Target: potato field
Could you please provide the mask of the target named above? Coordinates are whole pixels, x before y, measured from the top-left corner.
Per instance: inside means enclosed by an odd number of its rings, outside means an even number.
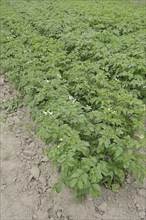
[[[116,192],[124,184],[126,175],[130,173],[137,181],[142,182],[146,174],[144,163],[144,148],[146,144],[144,123],[146,112],[146,89],[145,22],[145,4],[132,2],[127,0],[23,0],[2,0],[0,17],[2,30],[0,39],[1,47],[1,70],[12,84],[20,91],[23,104],[29,107],[31,117],[35,123],[35,132],[49,147],[45,153],[51,162],[57,166],[61,176],[54,187],[58,193],[65,186],[69,187],[75,196],[82,200],[85,195],[99,196],[101,192],[100,186],[104,185]]]

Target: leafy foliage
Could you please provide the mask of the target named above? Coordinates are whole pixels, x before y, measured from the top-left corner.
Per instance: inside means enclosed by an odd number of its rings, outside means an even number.
[[[79,1],[33,1],[4,0],[2,4],[3,8],[1,17],[2,29],[1,41],[2,47],[1,66],[6,72],[7,77],[12,81],[21,92],[25,103],[30,106],[30,112],[37,125],[37,133],[44,141],[52,146],[47,152],[49,159],[58,166],[61,175],[55,187],[58,193],[64,184],[70,187],[73,192],[80,198],[89,193],[93,196],[101,195],[100,185],[103,184],[115,191],[124,183],[127,170],[131,172],[136,179],[142,181],[145,175],[144,158],[138,151],[144,148],[145,138],[139,141],[132,139],[136,132],[144,132],[143,121],[145,113],[146,85],[144,41],[144,8],[138,4],[136,11],[134,4],[123,1],[104,1],[96,0],[83,2]]]
[[[14,112],[19,108],[23,106],[23,100],[22,102],[21,98],[17,98],[19,97],[15,98],[9,100],[5,102],[2,102],[1,105],[1,110],[4,110],[5,109],[7,113],[11,113]]]

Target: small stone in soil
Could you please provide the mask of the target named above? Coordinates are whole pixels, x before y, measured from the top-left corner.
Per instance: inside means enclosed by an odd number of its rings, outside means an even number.
[[[25,141],[30,145],[32,143],[32,139],[30,138],[29,138]]]
[[[49,219],[48,218],[48,213],[46,212],[44,213],[43,214],[41,217],[42,220],[44,219],[45,220]]]
[[[99,220],[101,219],[101,215],[98,213],[97,213],[93,216],[95,217]]]
[[[32,176],[36,179],[38,179],[40,174],[40,171],[38,167],[32,167],[32,169],[30,171]]]
[[[35,205],[35,209],[36,211],[39,210],[39,206],[37,205]]]
[[[49,208],[47,211],[49,219],[50,218],[51,218],[54,212],[53,211],[53,207]]]
[[[46,156],[42,158],[41,162],[47,162],[48,161],[48,157]]]
[[[17,137],[18,137],[22,134],[19,133],[22,131],[16,131],[18,132],[14,135]]]
[[[94,200],[90,197],[88,197],[88,201],[90,202]]]
[[[24,137],[27,141],[30,137],[30,135],[29,134],[24,134],[23,138]]]
[[[1,191],[3,191],[6,187],[6,185],[2,185],[1,187]]]
[[[131,195],[128,195],[127,198],[131,199]]]
[[[146,215],[145,211],[141,211],[139,212],[139,216],[141,219],[145,219]]]
[[[35,215],[31,216],[34,218],[32,219],[37,219],[37,216]]]
[[[29,180],[30,183],[33,178],[33,175],[30,175],[28,180]]]
[[[14,183],[17,179],[15,176],[13,179],[13,181]]]
[[[41,161],[37,160],[35,162],[36,165],[39,165],[41,163],[39,162]]]
[[[129,178],[127,178],[126,181],[129,185],[131,183],[131,179]]]
[[[36,153],[31,150],[24,150],[23,153],[27,156],[34,156],[35,154]]]
[[[140,206],[137,202],[135,205],[135,207],[139,210],[140,210]]]
[[[122,205],[120,202],[118,205],[121,209]]]
[[[42,174],[39,179],[40,181],[43,185],[44,186],[48,185],[47,184],[47,182],[44,176]]]
[[[131,209],[132,207],[131,203],[129,206],[128,204],[128,208]]]
[[[136,199],[133,199],[133,204],[137,203],[136,202]]]
[[[98,210],[101,212],[106,212],[107,208],[107,204],[108,203],[104,202],[102,203],[98,206]]]
[[[62,212],[58,211],[57,212],[56,214],[58,218],[61,218],[62,216]]]
[[[29,148],[35,149],[33,148],[35,148],[35,144],[36,143],[32,142],[29,144]]]
[[[146,197],[146,191],[143,189],[138,189],[137,192],[138,195],[144,197]]]
[[[5,82],[4,77],[2,76],[0,76],[0,86],[3,86]]]
[[[40,148],[38,148],[37,152],[39,155],[43,154],[43,150]]]

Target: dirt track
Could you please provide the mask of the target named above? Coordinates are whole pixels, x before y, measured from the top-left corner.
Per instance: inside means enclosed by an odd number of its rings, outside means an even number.
[[[66,188],[59,194],[55,194],[52,192],[52,188],[57,179],[58,175],[57,171],[49,162],[43,151],[47,146],[38,139],[33,132],[33,127],[26,108],[20,108],[16,112],[9,114],[6,120],[4,120],[5,111],[1,111],[1,220],[29,220],[33,219],[42,220],[85,220],[99,220],[103,219],[110,220],[139,220],[145,218],[145,209],[146,195],[145,193],[146,185],[140,188],[137,188],[136,183],[132,181],[130,177],[128,177],[127,182],[117,195],[109,190],[103,188],[103,196],[97,200],[90,197],[87,198],[84,204],[78,204],[69,190]],[[1,98],[3,103],[17,95],[15,91],[8,83],[7,84],[2,76],[0,80]]]

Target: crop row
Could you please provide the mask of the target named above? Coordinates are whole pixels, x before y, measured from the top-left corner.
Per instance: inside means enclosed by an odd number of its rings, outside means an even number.
[[[133,91],[134,95],[139,97],[145,100],[146,98],[145,92],[146,88],[145,81],[146,81],[145,66],[145,36],[144,32],[145,24],[145,13],[143,8],[139,6],[140,8],[140,14],[135,9],[135,5],[130,6],[127,2],[123,2],[120,7],[121,9],[119,12],[119,4],[118,0],[117,3],[110,1],[111,7],[100,1],[96,1],[92,4],[88,3],[83,6],[82,1],[78,1],[67,4],[66,1],[62,2],[58,1],[48,3],[48,1],[44,1],[39,3],[35,1],[28,2],[24,0],[22,4],[16,0],[8,1],[10,3],[10,7],[14,7],[17,11],[32,28],[32,30],[37,32],[40,35],[55,39],[59,42],[61,42],[63,51],[68,54],[68,57],[72,59],[72,64],[89,60],[96,65],[98,63],[100,69],[102,69],[104,74],[110,79],[114,79],[120,82],[123,88],[125,88],[129,91]]]

